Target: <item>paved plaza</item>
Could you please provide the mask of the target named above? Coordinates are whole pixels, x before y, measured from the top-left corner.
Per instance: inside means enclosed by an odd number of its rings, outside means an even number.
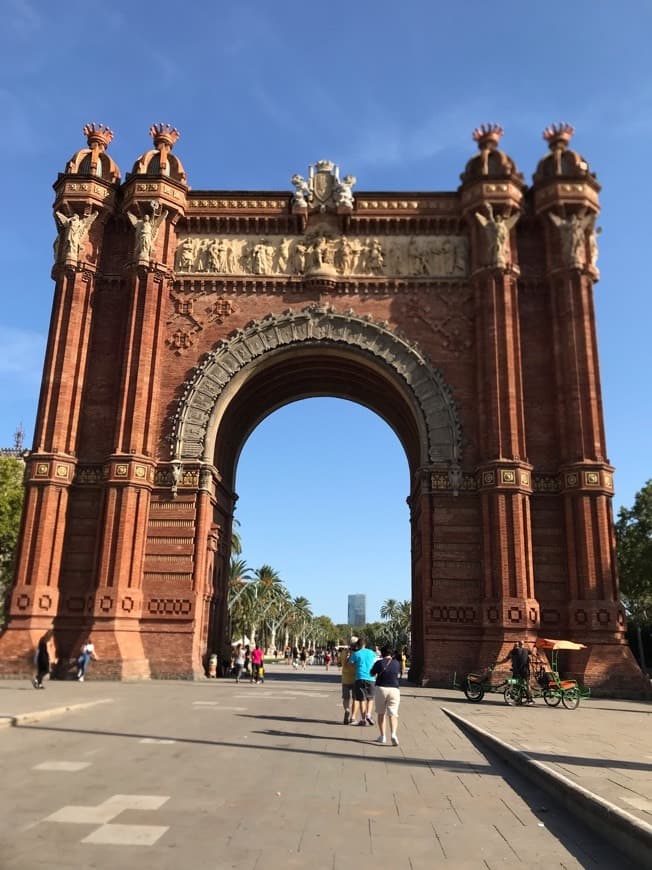
[[[652,821],[652,744],[649,737],[652,706],[646,702],[590,700],[574,711],[544,707],[507,708],[498,695],[472,706],[459,692],[403,686],[398,747],[374,744],[378,729],[343,726],[338,672],[315,667],[303,673],[281,665],[269,667],[264,686],[229,681],[121,683],[103,682],[49,682],[45,691],[35,691],[26,683],[0,681],[0,751],[4,805],[0,823],[0,866],[5,870],[48,868],[169,868],[263,870],[340,868],[410,870],[425,868],[623,868],[644,866],[640,860],[628,860],[604,839],[574,820],[565,808],[463,731],[445,711],[462,716],[555,769],[629,813],[644,827]]]

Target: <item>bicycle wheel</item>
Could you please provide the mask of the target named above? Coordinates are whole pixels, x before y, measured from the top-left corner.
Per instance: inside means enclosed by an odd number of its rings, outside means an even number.
[[[504,700],[506,704],[510,706],[521,705],[523,702],[524,696],[524,692],[522,688],[517,686],[509,686],[505,689],[504,696]]]
[[[567,709],[574,709],[578,707],[580,702],[580,694],[579,689],[575,687],[570,689],[564,690],[561,698],[563,706]]]
[[[483,686],[479,683],[473,682],[468,682],[464,687],[463,691],[467,699],[472,702],[477,703],[481,702],[485,693]]]
[[[558,706],[562,699],[560,694],[553,690],[547,689],[543,691],[543,696],[545,703],[549,706],[554,707]]]

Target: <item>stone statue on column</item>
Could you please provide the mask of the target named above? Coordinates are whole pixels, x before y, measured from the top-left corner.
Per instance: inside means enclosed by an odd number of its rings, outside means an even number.
[[[161,225],[167,216],[168,211],[164,208],[161,214],[152,218],[147,213],[141,220],[129,212],[126,213],[135,231],[136,236],[135,241],[134,254],[137,260],[149,260],[151,255],[152,249],[157,237]]]
[[[98,216],[98,212],[92,212],[82,219],[75,213],[69,217],[57,211],[55,212],[57,220],[61,227],[55,248],[55,261],[61,256],[66,261],[78,262],[81,245],[85,240],[91,225]]]
[[[494,214],[492,206],[489,202],[486,207],[488,217],[476,211],[475,216],[483,228],[487,249],[488,260],[487,265],[503,269],[507,268],[510,262],[510,233],[521,215],[517,212],[509,217]]]
[[[593,219],[592,215],[581,216],[573,213],[570,218],[563,218],[553,212],[549,212],[550,219],[558,228],[560,233],[562,246],[562,256],[564,265],[571,268],[582,268],[586,265],[587,231]],[[595,256],[597,262],[597,243],[595,243]]]

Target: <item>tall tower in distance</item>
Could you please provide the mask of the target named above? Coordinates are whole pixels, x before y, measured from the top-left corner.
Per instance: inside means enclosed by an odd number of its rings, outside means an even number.
[[[360,627],[366,623],[366,594],[354,594],[348,596],[348,624],[354,627]]]

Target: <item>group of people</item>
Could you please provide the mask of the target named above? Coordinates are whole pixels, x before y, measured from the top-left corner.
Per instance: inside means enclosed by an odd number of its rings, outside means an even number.
[[[55,656],[54,631],[50,630],[42,635],[38,642],[34,658],[37,672],[32,681],[34,689],[44,689],[43,680],[51,674]],[[76,659],[76,680],[83,683],[91,659],[98,659],[93,642],[89,635],[80,647],[80,651]]]
[[[399,682],[405,666],[405,653],[395,652],[388,646],[383,646],[378,657],[375,651],[368,648],[364,639],[352,638],[349,650],[345,652],[342,662],[342,697],[345,725],[374,726],[373,712],[375,707],[379,732],[376,742],[385,745],[388,741],[387,729],[392,745],[399,746],[397,733],[400,698]]]
[[[264,653],[259,643],[256,643],[254,649],[250,650],[250,645],[237,644],[232,651],[231,672],[234,677],[235,682],[239,683],[243,675],[248,676],[251,683],[262,684],[264,681]]]
[[[329,647],[316,649],[296,646],[291,647],[288,645],[284,651],[283,658],[286,665],[292,664],[293,669],[298,669],[305,670],[307,666],[320,665],[324,665],[328,672],[332,663],[337,663],[337,649]],[[277,658],[277,652],[275,652],[275,658]]]

